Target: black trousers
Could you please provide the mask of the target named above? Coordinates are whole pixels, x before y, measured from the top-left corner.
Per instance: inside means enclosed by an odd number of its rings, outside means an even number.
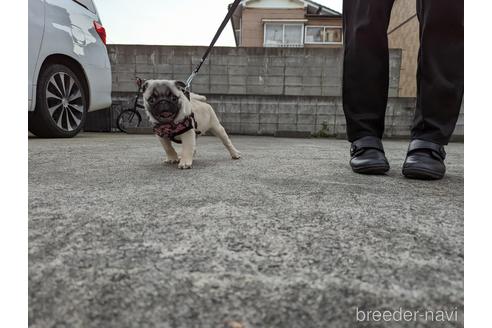
[[[420,139],[434,142],[443,145],[447,144],[454,129],[458,118],[463,96],[464,80],[464,0],[404,0],[417,2],[417,14],[420,25],[420,47],[418,59],[417,82],[417,102],[415,116],[411,134],[412,139]],[[343,10],[345,43],[344,62],[343,101],[348,137],[351,142],[365,136],[376,136],[382,139],[388,97],[389,75],[388,27],[394,0],[344,0]]]

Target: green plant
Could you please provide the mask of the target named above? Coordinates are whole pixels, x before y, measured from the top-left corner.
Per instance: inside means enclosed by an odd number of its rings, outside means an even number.
[[[333,136],[331,135],[328,129],[328,122],[324,121],[322,122],[322,126],[320,130],[312,135],[312,137],[317,138],[327,138]]]

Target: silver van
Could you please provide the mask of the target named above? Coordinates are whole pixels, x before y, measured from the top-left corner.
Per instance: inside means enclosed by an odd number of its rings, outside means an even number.
[[[73,137],[82,129],[88,112],[106,108],[111,105],[111,69],[106,47],[106,32],[99,17],[97,10],[92,0],[29,0],[28,5],[28,69],[29,131],[40,137]]]

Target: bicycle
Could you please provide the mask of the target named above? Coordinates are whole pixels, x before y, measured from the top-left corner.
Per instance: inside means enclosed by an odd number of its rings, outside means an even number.
[[[142,122],[142,118],[140,113],[139,113],[138,109],[144,109],[144,106],[139,103],[140,96],[142,87],[144,81],[137,77],[136,82],[138,89],[135,97],[134,104],[133,108],[124,110],[118,115],[117,120],[117,127],[121,132],[128,133],[128,128],[138,128]]]

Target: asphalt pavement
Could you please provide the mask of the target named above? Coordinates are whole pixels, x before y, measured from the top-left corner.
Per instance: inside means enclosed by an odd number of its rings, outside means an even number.
[[[366,176],[353,174],[348,167],[349,144],[345,141],[329,139],[286,139],[267,137],[232,136],[232,141],[243,154],[242,160],[232,161],[219,139],[200,136],[193,170],[178,170],[176,165],[163,164],[164,152],[154,136],[84,133],[73,139],[29,139],[29,323],[31,327],[241,327],[249,328],[302,327],[463,327],[463,225],[464,195],[463,144],[458,143],[447,146],[448,175],[441,181],[406,180],[400,173],[407,146],[407,141],[386,141],[385,145],[392,168],[387,176]],[[458,310],[458,321],[442,322],[419,319],[412,322],[357,322],[356,313],[360,310]]]

